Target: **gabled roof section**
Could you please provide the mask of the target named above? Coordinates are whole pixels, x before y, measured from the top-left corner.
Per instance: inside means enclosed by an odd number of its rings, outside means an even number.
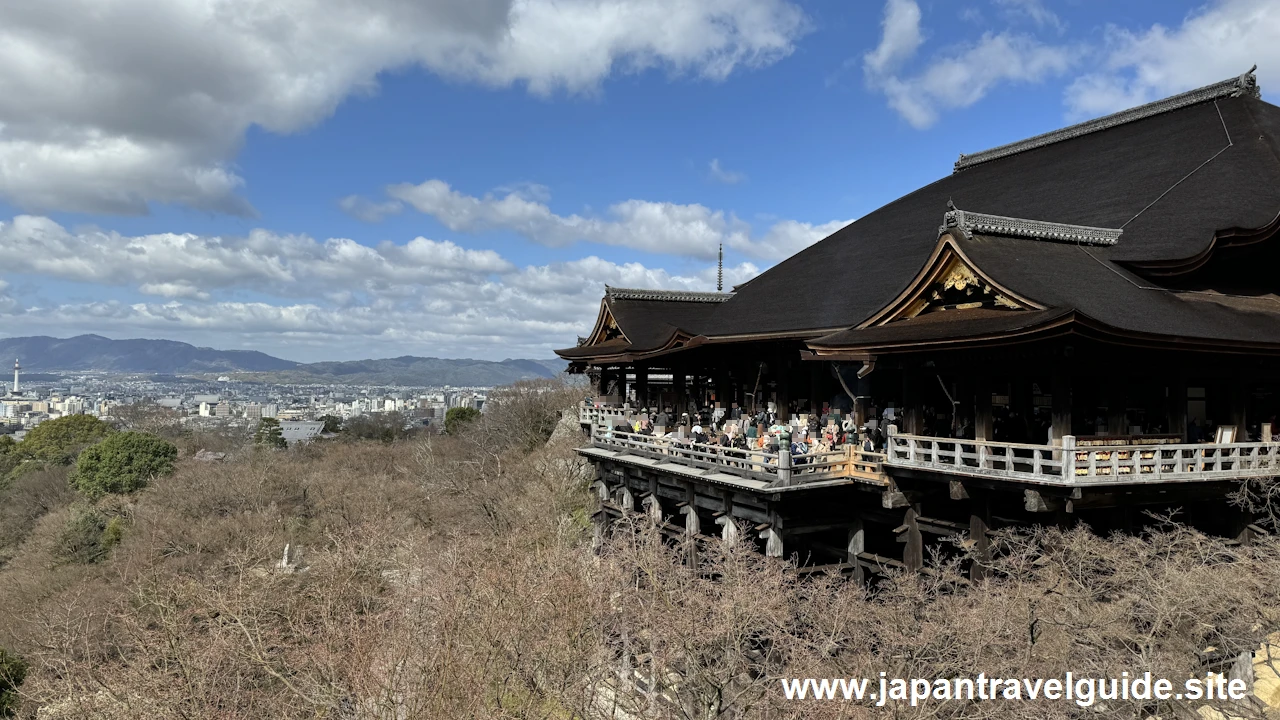
[[[908,286],[880,310],[855,327],[862,328],[884,325],[925,315],[947,311],[961,311],[984,310],[1000,313],[1011,311],[1044,310],[1045,306],[1006,288],[981,269],[966,255],[950,232],[945,232],[940,238],[931,256]]]
[[[723,302],[731,298],[734,293],[666,290],[623,288],[615,288],[606,285],[606,295],[607,299],[628,300],[649,300],[675,302],[692,302],[715,303]]]
[[[1157,101],[1022,140],[968,155],[961,154],[954,167],[954,173],[980,164],[1129,123],[1190,106],[1223,98],[1244,96],[1259,98],[1260,92],[1255,75],[1256,65],[1247,72],[1239,76]]]
[[[729,293],[620,288],[606,287],[595,326],[584,342],[578,347],[555,351],[563,358],[577,361],[624,362],[677,350],[687,345],[693,339],[705,333],[708,321],[716,307],[733,295]]]

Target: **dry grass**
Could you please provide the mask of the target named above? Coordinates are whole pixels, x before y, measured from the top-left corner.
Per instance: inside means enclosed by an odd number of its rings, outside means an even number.
[[[797,581],[782,565],[740,547],[704,550],[696,568],[641,520],[610,538],[599,555],[591,551],[586,485],[591,474],[571,454],[573,439],[542,445],[550,429],[536,414],[567,404],[571,391],[526,389],[465,434],[394,443],[331,443],[285,452],[240,452],[226,463],[181,462],[177,473],[102,511],[127,519],[125,538],[104,561],[92,565],[60,563],[54,551],[70,512],[59,499],[48,512],[13,511],[29,520],[18,550],[0,572],[0,641],[32,664],[22,690],[26,712],[45,718],[568,718],[609,716],[714,718],[871,717],[887,710],[844,703],[787,703],[779,691],[778,677],[941,677],[982,672],[1009,677],[1147,671],[1175,678],[1192,671],[1203,648],[1247,649],[1276,626],[1280,575],[1275,545],[1235,548],[1175,526],[1151,538],[1103,538],[1051,530],[1009,540],[989,579],[967,589],[945,565],[933,575],[893,578],[872,593],[834,577]],[[1070,705],[938,703],[894,710],[899,717],[1074,717]],[[1144,709],[1130,703],[1109,706],[1102,716],[1135,717]],[[290,569],[277,566],[286,543],[301,550]],[[643,678],[660,693],[644,694],[621,678]],[[50,480],[32,480],[28,498],[45,497]]]

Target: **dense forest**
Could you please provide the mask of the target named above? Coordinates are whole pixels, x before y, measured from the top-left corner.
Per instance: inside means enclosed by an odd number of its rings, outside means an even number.
[[[1004,534],[987,578],[971,584],[960,571],[966,539],[920,574],[888,574],[867,588],[837,576],[804,574],[743,544],[708,539],[692,552],[637,514],[601,537],[593,531],[592,469],[572,452],[583,441],[572,412],[577,392],[550,381],[529,381],[495,392],[485,413],[443,435],[354,434],[287,449],[242,436],[189,433],[160,409],[139,408],[112,428],[92,418],[50,421],[19,443],[0,441],[0,715],[44,718],[860,718],[1268,717],[1264,661],[1253,699],[1239,704],[1099,698],[1087,708],[1068,701],[925,701],[918,704],[786,699],[781,681],[788,678],[898,678],[1118,676],[1123,672],[1179,679],[1213,670],[1262,644],[1280,622],[1280,557],[1270,536],[1246,547],[1198,534],[1169,518],[1156,519],[1142,536],[1097,537],[1082,529],[1043,528]]]

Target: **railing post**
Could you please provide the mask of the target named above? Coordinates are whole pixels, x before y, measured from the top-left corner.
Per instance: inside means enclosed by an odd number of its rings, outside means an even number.
[[[791,436],[789,431],[785,430],[780,434],[779,441],[778,464],[778,483],[783,486],[789,486],[791,481],[791,453],[790,446]]]
[[[1073,435],[1063,435],[1062,440],[1061,465],[1060,470],[1062,479],[1066,483],[1074,482],[1075,478],[1074,470],[1076,437]]]

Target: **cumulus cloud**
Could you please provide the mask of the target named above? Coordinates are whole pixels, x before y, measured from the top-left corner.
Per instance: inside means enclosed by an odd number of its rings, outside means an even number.
[[[1158,24],[1137,32],[1113,26],[1107,29],[1105,45],[1106,56],[1101,70],[1080,76],[1068,87],[1065,96],[1068,109],[1074,116],[1092,116],[1112,112],[1238,75],[1256,63],[1264,79],[1268,70],[1280,67],[1280,45],[1275,39],[1280,33],[1280,6],[1267,0],[1220,0],[1194,11],[1175,29]]]
[[[725,184],[737,184],[744,181],[747,177],[744,173],[732,171],[723,168],[718,158],[713,158],[709,164],[709,175],[712,180]]]
[[[251,125],[281,134],[313,126],[353,93],[372,91],[384,70],[415,65],[447,77],[498,87],[521,84],[536,94],[592,92],[609,74],[654,68],[720,81],[740,68],[763,66],[788,55],[808,24],[803,12],[789,0],[348,0],[119,0],[105,4],[92,0],[0,3],[0,197],[25,208],[112,213],[145,213],[152,202],[178,203],[216,212],[251,215],[254,210],[238,193],[243,182],[231,162]]]
[[[0,268],[49,278],[122,287],[151,297],[137,301],[49,302],[34,296],[17,296],[0,280],[0,324],[7,334],[70,334],[108,330],[118,336],[155,335],[226,347],[255,347],[291,357],[326,358],[405,353],[481,357],[544,356],[553,348],[568,346],[591,325],[604,285],[699,290],[715,288],[715,268],[710,262],[696,273],[675,273],[637,263],[615,263],[593,256],[566,262],[518,267],[493,251],[464,249],[453,244],[418,238],[402,245],[361,246],[345,239],[318,240],[257,229],[242,239],[184,234],[125,236],[104,231],[73,232],[44,217],[22,216],[0,226]],[[749,262],[724,268],[726,284],[740,284],[760,271]]]
[[[1015,20],[1027,20],[1040,28],[1051,28],[1061,32],[1067,27],[1060,17],[1046,7],[1041,0],[996,0],[997,5],[1003,8],[1005,16]]]
[[[379,222],[387,216],[399,213],[403,208],[402,204],[396,201],[391,201],[376,203],[356,195],[350,195],[339,200],[339,206],[343,211],[360,220],[367,222]]]
[[[936,123],[940,112],[947,109],[969,107],[980,100],[997,85],[1010,82],[1034,83],[1064,73],[1074,65],[1078,52],[1070,48],[1044,44],[1032,36],[1010,32],[984,33],[977,41],[942,48],[920,72],[905,74],[902,69],[916,54],[923,42],[920,8],[914,0],[887,0],[881,41],[877,47],[863,56],[864,75],[868,86],[883,93],[891,106],[913,127],[924,129]]]
[[[389,287],[437,281],[468,280],[511,272],[515,267],[492,250],[467,250],[451,242],[416,238],[402,245],[386,242],[372,248],[341,237],[320,242],[304,235],[284,235],[257,229],[242,238],[170,233],[128,236],[102,231],[72,232],[47,217],[23,215],[0,225],[0,267],[9,272],[27,273],[93,284],[135,287],[142,293],[170,298],[202,298],[215,289],[242,288],[288,296],[309,292],[316,286],[373,292]]]
[[[697,204],[682,204],[631,199],[611,205],[603,217],[555,213],[546,203],[548,196],[543,186],[533,186],[538,194],[536,199],[524,188],[515,188],[503,193],[474,196],[459,192],[442,180],[434,179],[418,184],[404,183],[387,187],[388,196],[436,219],[452,230],[473,233],[495,230],[509,230],[545,246],[560,247],[582,241],[708,260],[716,257],[720,244],[759,259],[776,260],[784,258],[851,222],[847,220],[813,225],[789,221],[778,222],[761,236],[753,236],[750,224],[729,213]]]

